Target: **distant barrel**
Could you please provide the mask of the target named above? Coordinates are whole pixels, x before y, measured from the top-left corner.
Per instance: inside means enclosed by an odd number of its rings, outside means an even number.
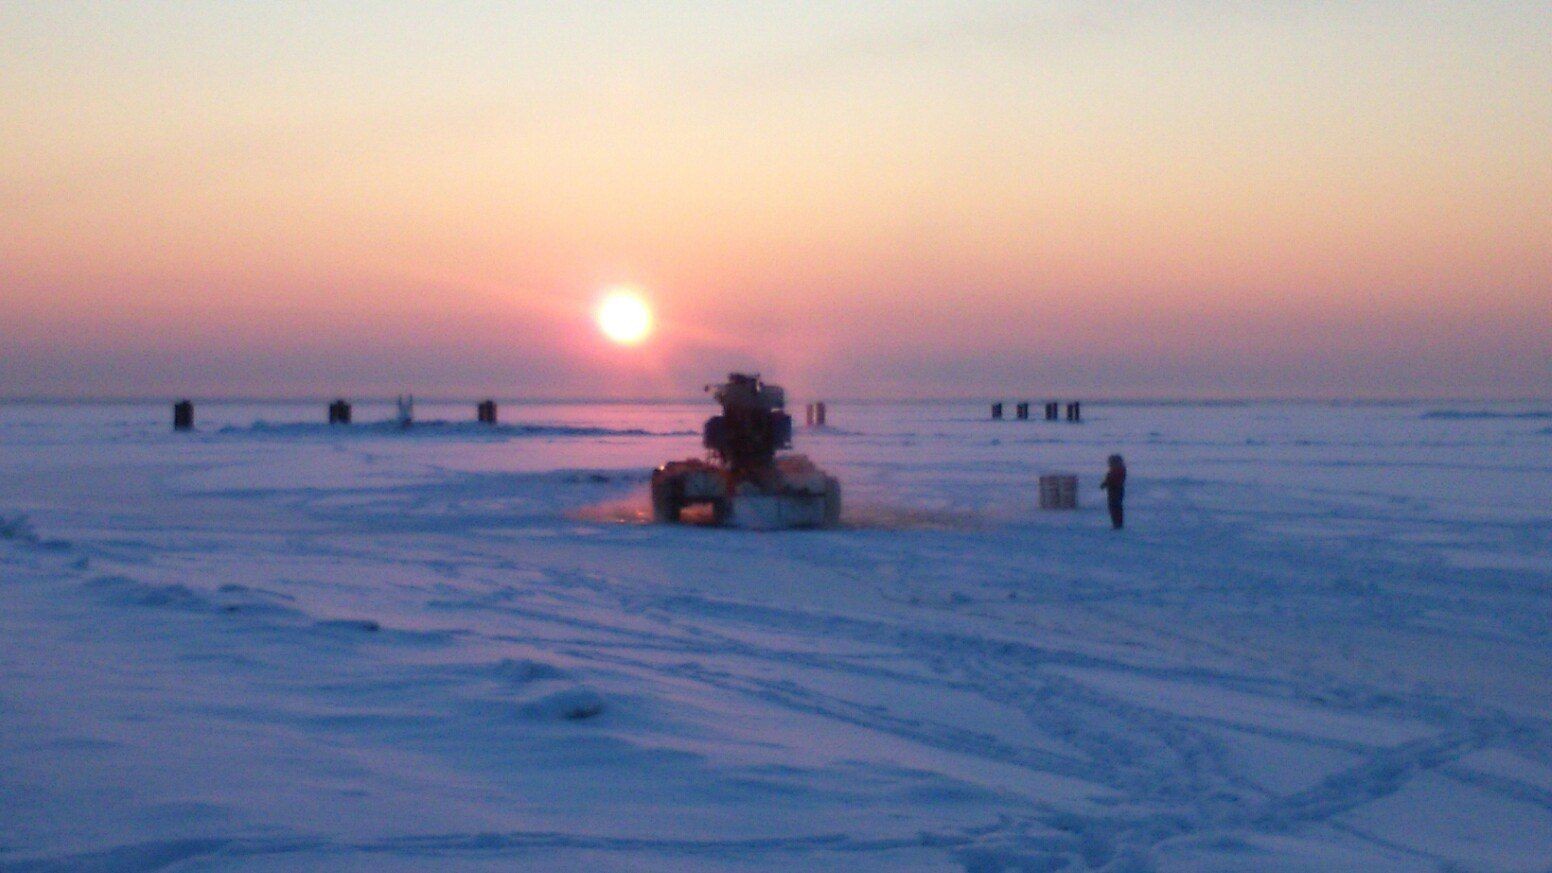
[[[992,404],[991,409],[991,415],[992,419],[1002,419],[1004,405],[1000,402]]]
[[[492,399],[487,399],[477,404],[477,419],[479,423],[488,424],[493,425],[497,423],[497,403]]]
[[[1055,421],[1059,420],[1059,410],[1060,406],[1059,402],[1052,401],[1045,404],[1045,419],[1048,421]]]
[[[194,406],[190,400],[184,399],[175,403],[173,407],[173,429],[178,430],[192,430],[194,425]]]
[[[1030,411],[1030,403],[1026,402],[1021,402],[1016,405],[1016,417],[1020,420],[1028,420]]]
[[[1066,416],[1068,421],[1076,423],[1081,421],[1081,404],[1078,402],[1069,402],[1067,405]]]

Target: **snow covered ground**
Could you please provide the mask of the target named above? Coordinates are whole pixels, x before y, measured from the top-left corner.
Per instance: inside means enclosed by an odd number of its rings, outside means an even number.
[[[1084,425],[986,420],[983,405],[830,405],[831,429],[798,432],[799,446],[846,483],[847,529],[769,534],[640,524],[648,468],[693,453],[708,405],[503,405],[500,429],[474,425],[472,403],[416,409],[441,425],[324,427],[322,405],[204,404],[194,434],[172,434],[167,405],[0,405],[0,870],[1112,870],[1552,870],[1552,404],[1088,405]],[[1110,532],[1097,483],[1109,452],[1124,452],[1131,470],[1127,531]],[[1086,504],[1077,512],[1039,512],[1033,482],[1042,470],[1081,473]],[[389,407],[360,404],[357,422],[389,419]]]

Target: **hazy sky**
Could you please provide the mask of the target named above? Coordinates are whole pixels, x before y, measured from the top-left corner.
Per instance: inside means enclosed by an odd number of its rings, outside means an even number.
[[[72,3],[0,3],[0,395],[389,395],[680,396],[733,367],[757,367],[799,396],[1552,396],[1552,2],[587,3]],[[613,283],[638,285],[655,308],[660,330],[637,348],[611,346],[592,325],[591,307]]]

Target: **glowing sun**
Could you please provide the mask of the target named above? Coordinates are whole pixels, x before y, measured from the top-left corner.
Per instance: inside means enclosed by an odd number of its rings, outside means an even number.
[[[634,345],[640,343],[650,334],[653,324],[652,314],[646,303],[638,293],[626,288],[617,288],[608,292],[597,307],[595,315],[599,330],[612,342],[625,345]]]

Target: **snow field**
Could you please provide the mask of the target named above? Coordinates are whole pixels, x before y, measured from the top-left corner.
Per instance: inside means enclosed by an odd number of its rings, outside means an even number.
[[[979,406],[830,404],[833,428],[798,432],[798,447],[844,480],[849,508],[845,530],[766,534],[638,524],[648,468],[695,452],[702,406],[502,406],[504,426],[328,427],[310,422],[311,407],[201,404],[198,434],[168,433],[161,406],[11,406],[0,419],[0,870],[552,869],[557,870],[1552,870],[1552,479],[1542,406],[1297,404],[1085,406],[1085,425],[985,421]],[[1096,484],[1111,450],[1128,456],[1128,531],[1109,532]],[[1076,513],[1036,511],[1034,477],[1047,469],[1079,472],[1086,492]],[[457,422],[473,410],[417,404],[421,416]]]

